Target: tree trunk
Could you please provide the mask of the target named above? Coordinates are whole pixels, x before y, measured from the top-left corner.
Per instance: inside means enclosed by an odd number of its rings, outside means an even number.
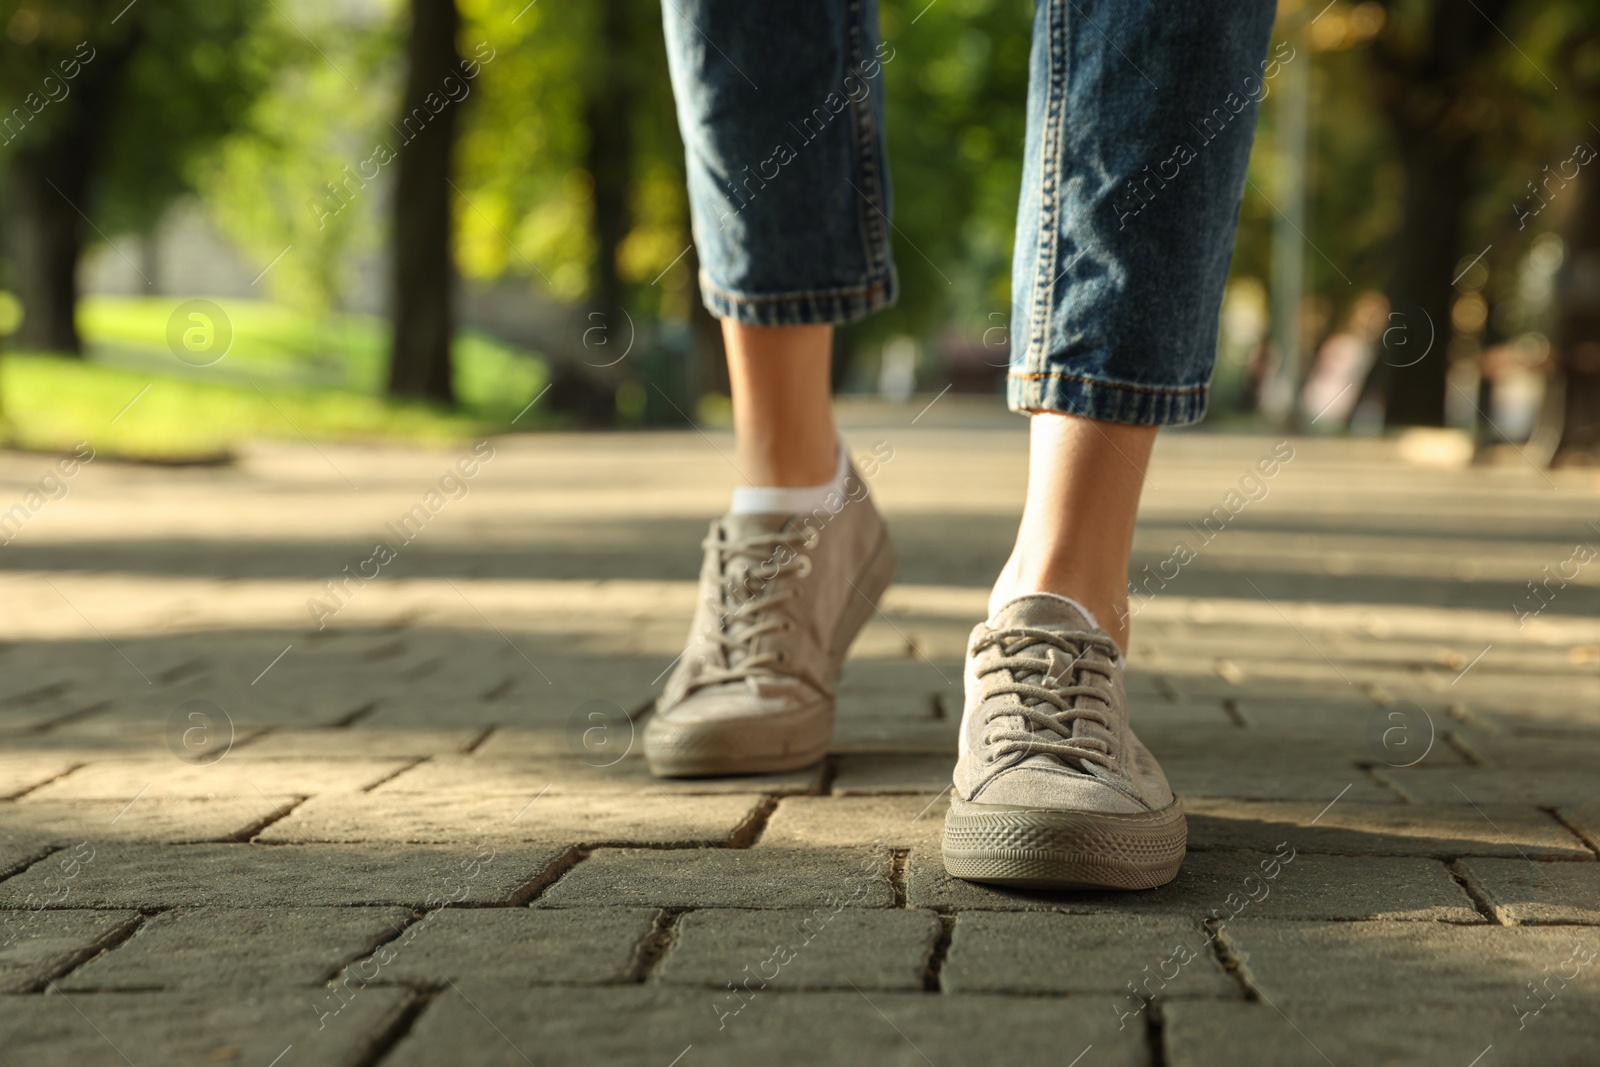
[[[1554,350],[1558,368],[1551,384],[1561,392],[1560,436],[1554,450],[1557,463],[1586,454],[1600,458],[1600,181],[1585,173],[1579,193],[1578,204],[1569,221],[1566,234],[1566,258],[1557,280]]]
[[[16,210],[13,222],[18,268],[16,279],[25,316],[11,341],[12,346],[81,356],[83,346],[74,321],[78,294],[77,269],[83,243],[83,222],[72,203],[83,203],[86,178],[82,167],[61,168],[52,153],[41,156],[18,156],[12,169]]]
[[[589,139],[586,166],[593,182],[591,227],[596,249],[591,273],[590,298],[593,309],[610,318],[618,314],[624,302],[623,285],[617,268],[618,250],[630,227],[629,195],[632,183],[633,140],[630,126],[634,111],[632,26],[627,0],[600,0],[600,30],[592,77],[586,89],[585,116]]]
[[[1443,426],[1444,422],[1456,265],[1462,253],[1463,217],[1469,190],[1468,167],[1473,154],[1470,144],[1437,145],[1418,135],[1401,149],[1405,180],[1402,227],[1394,243],[1393,271],[1386,291],[1392,309],[1381,357],[1387,369],[1385,423],[1391,425]]]
[[[75,323],[79,261],[90,227],[86,219],[94,215],[90,194],[101,160],[101,149],[127,65],[143,40],[142,24],[135,22],[120,41],[100,45],[94,60],[83,65],[71,95],[54,105],[48,118],[18,136],[10,166],[15,207],[12,221],[17,284],[25,316],[11,342],[14,346],[82,356],[82,345]]]
[[[408,68],[400,120],[394,222],[395,263],[392,347],[388,390],[391,395],[417,397],[453,403],[451,350],[454,304],[450,178],[457,106],[446,93],[445,79],[462,80],[455,40],[460,20],[453,0],[411,0],[412,23],[408,48]]]

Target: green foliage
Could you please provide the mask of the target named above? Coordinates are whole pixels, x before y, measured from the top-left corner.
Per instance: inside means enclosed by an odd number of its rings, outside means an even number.
[[[377,183],[361,177],[377,146],[397,141],[391,126],[397,108],[402,31],[393,2],[386,9],[332,7],[302,0],[280,0],[247,42],[251,53],[277,57],[271,87],[250,110],[238,132],[223,143],[202,168],[200,184],[211,218],[262,267],[288,248],[263,283],[275,297],[311,313],[341,307],[363,262],[374,254],[388,232]]]
[[[40,109],[19,137],[0,149],[25,151],[82,119],[83,93],[72,91],[107,77],[113,87],[98,142],[91,217],[103,232],[147,229],[173,197],[193,187],[197,159],[247,112],[277,57],[267,51],[242,48],[267,5],[263,0],[176,0],[128,5],[126,0],[0,0],[0,23],[7,31],[0,43],[0,106],[9,114],[35,94],[61,96]],[[66,78],[64,63],[79,62],[77,77]],[[64,86],[52,91],[47,78]]]

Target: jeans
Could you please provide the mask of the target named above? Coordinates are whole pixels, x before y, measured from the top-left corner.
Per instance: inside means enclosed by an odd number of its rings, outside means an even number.
[[[1149,0],[1036,0],[1023,165],[1013,266],[1008,405],[1018,412],[1054,411],[1134,425],[1180,425],[1200,420],[1205,411],[1221,301],[1259,102],[1294,51],[1284,44],[1264,60],[1275,9],[1274,0],[1245,0],[1227,5]],[[883,68],[913,45],[880,40],[875,0],[662,0],[669,61],[683,139],[702,296],[712,314],[751,325],[845,324],[894,303],[898,286],[890,245],[892,204],[883,132]]]

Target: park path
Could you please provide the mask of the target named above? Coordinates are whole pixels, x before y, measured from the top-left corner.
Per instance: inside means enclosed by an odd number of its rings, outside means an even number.
[[[1007,547],[1023,486],[1023,421],[951,396],[929,410],[855,407],[844,420],[854,450],[892,455],[871,478],[901,549],[901,576],[845,667],[834,754],[813,772],[725,781],[652,782],[636,741],[656,683],[680,649],[706,519],[724,506],[732,442],[721,432],[524,436],[453,448],[254,445],[231,467],[173,470],[90,461],[58,485],[51,456],[0,453],[0,509],[25,504],[0,557],[0,1057],[6,1064],[616,1064],[658,1067],[746,1064],[1078,1064],[1595,1064],[1600,1058],[1600,486],[1594,472],[1541,473],[1517,461],[1454,471],[1398,464],[1393,443],[1199,433],[1167,435],[1158,449],[1137,541],[1132,716],[1190,810],[1191,856],[1172,886],[1131,895],[1012,894],[949,880],[937,845],[960,711],[960,653]]]

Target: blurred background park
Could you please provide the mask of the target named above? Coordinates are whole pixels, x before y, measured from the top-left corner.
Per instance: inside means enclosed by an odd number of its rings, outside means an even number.
[[[0,249],[0,406],[8,445],[55,450],[89,439],[101,452],[162,460],[215,459],[250,437],[451,439],[490,431],[725,424],[727,387],[717,327],[698,302],[683,169],[655,0],[0,0]],[[1219,333],[1210,427],[1374,436],[1423,426],[1465,459],[1512,452],[1539,465],[1596,462],[1600,439],[1600,7],[1585,0],[1282,0],[1274,36],[1278,68],[1267,81]],[[1007,358],[1010,250],[1020,180],[1030,0],[881,0],[882,31],[898,59],[883,66],[902,296],[898,307],[839,333],[836,389],[909,405],[947,390],[999,397]]]

